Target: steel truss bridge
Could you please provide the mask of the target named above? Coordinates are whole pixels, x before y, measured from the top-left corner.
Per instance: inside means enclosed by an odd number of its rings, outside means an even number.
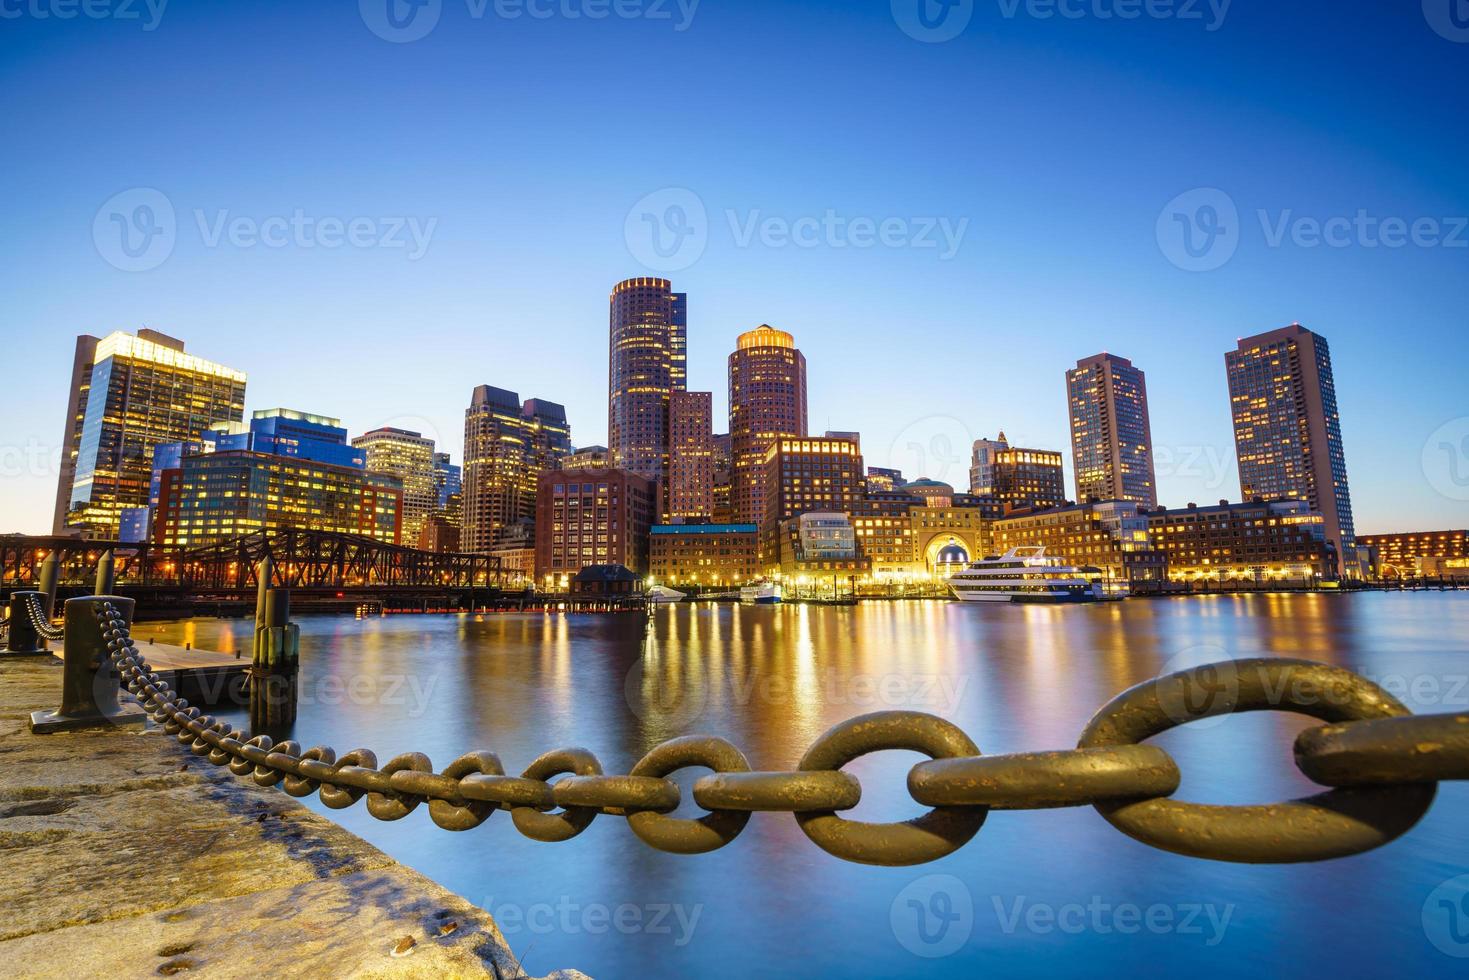
[[[307,592],[350,592],[356,595],[385,595],[398,593],[499,591],[506,579],[499,557],[479,554],[442,554],[382,543],[362,536],[301,529],[264,531],[206,547],[187,549],[62,537],[0,536],[0,589],[32,589],[39,582],[43,562],[53,554],[59,559],[61,587],[92,586],[101,558],[112,554],[119,591],[169,591],[188,595],[254,592],[257,586],[257,565],[268,556],[274,565],[272,585]]]

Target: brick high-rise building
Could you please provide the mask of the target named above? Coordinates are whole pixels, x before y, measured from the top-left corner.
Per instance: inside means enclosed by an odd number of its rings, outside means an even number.
[[[1325,519],[1327,539],[1334,543],[1350,575],[1356,540],[1330,352],[1326,339],[1297,324],[1238,341],[1237,349],[1225,354],[1242,496],[1243,500],[1304,500]]]
[[[1079,360],[1075,368],[1067,372],[1067,383],[1078,502],[1119,500],[1137,503],[1150,510],[1157,506],[1156,486],[1145,374],[1125,358],[1105,353]]]
[[[807,433],[807,404],[806,363],[791,334],[763,325],[738,337],[737,348],[728,359],[731,452],[732,456],[731,505],[733,519],[742,523],[761,523],[767,511],[762,497],[765,456],[772,443],[784,436],[804,437]]]
[[[762,539],[762,564],[779,563],[779,531],[781,523],[808,513],[835,513],[850,514],[857,510],[866,493],[865,470],[860,445],[848,439],[810,438],[778,438],[768,446],[764,460],[761,499],[766,510],[760,523]]]
[[[657,518],[657,485],[636,474],[610,467],[578,470],[554,470],[540,474],[536,498],[535,547],[535,579],[545,587],[558,591],[568,586],[571,577],[584,568],[597,565],[623,565],[641,575],[648,573],[650,530]]]
[[[672,393],[670,404],[670,458],[667,483],[665,516],[670,522],[708,521],[713,515],[715,451],[712,424],[712,392],[679,392]]]
[[[160,444],[194,440],[217,423],[239,423],[243,420],[246,374],[186,353],[182,342],[150,330],[141,330],[136,336],[116,331],[92,345],[87,337],[78,339],[68,405],[68,427],[57,506],[67,511],[65,523],[90,537],[109,538],[118,533],[123,512],[150,506],[154,448]]]
[[[669,464],[670,404],[672,393],[686,391],[687,329],[687,294],[673,293],[670,281],[658,278],[635,278],[616,284],[610,298],[609,335],[609,446],[611,466],[642,475],[645,479],[666,484]]]
[[[535,398],[522,403],[516,393],[483,384],[475,389],[470,407],[466,411],[463,469],[463,509],[461,550],[482,554],[500,545],[514,526],[534,520],[538,479],[544,471],[557,469],[562,458],[571,452],[570,431],[563,406]]]

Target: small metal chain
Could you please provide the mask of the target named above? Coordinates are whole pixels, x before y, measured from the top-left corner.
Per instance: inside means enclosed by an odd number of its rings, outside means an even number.
[[[27,610],[33,627],[36,633],[44,639],[51,641],[59,641],[64,639],[64,629],[53,626],[45,614],[45,611],[40,602],[35,596],[27,596],[26,601]]]
[[[661,851],[693,855],[718,849],[738,836],[754,812],[790,812],[810,839],[837,858],[895,867],[929,862],[950,854],[974,837],[991,811],[1093,806],[1118,829],[1151,846],[1194,857],[1252,863],[1288,863],[1346,856],[1384,845],[1410,829],[1430,808],[1438,781],[1469,779],[1469,714],[1416,716],[1376,685],[1344,669],[1307,661],[1269,658],[1223,662],[1158,678],[1124,692],[1096,713],[1074,750],[984,757],[961,729],[938,717],[913,711],[882,711],[840,723],[816,740],[792,772],[753,772],[740,749],[718,737],[687,736],[659,744],[625,775],[606,774],[592,752],[575,747],[539,756],[518,776],[507,775],[497,754],[480,751],[461,756],[438,774],[423,753],[401,754],[380,767],[373,752],[360,748],[338,758],[333,749],[247,736],[180,699],[146,664],[115,604],[102,602],[97,613],[110,658],[147,711],[195,754],[299,798],[316,792],[328,808],[345,809],[366,796],[370,815],[385,821],[402,819],[426,802],[433,823],[451,832],[474,829],[498,810],[508,810],[518,831],[541,842],[575,838],[599,815],[623,816],[639,839]],[[1257,807],[1202,806],[1171,800],[1181,781],[1177,764],[1162,748],[1137,743],[1181,723],[1260,708],[1311,714],[1327,725],[1302,732],[1294,745],[1298,767],[1331,790],[1301,801]],[[863,755],[886,750],[913,750],[931,758],[910,770],[906,787],[914,800],[933,809],[905,823],[871,824],[843,818],[863,797],[860,782],[841,768]],[[674,818],[683,794],[670,775],[690,766],[714,770],[693,783],[693,799],[709,812],[697,819]]]

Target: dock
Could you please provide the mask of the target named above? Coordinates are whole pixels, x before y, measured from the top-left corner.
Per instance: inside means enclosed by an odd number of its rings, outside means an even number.
[[[321,976],[521,978],[527,976],[490,915],[420,875],[280,791],[257,786],[194,756],[159,729],[102,729],[35,737],[27,729],[30,710],[55,706],[61,690],[61,662],[49,656],[0,658],[0,845],[6,859],[0,878],[7,912],[0,926],[0,959],[10,977],[195,975],[239,978]],[[557,971],[553,980],[583,980],[575,971]]]
[[[140,648],[150,664],[163,680],[192,703],[203,706],[230,704],[242,705],[246,703],[245,680],[252,661],[248,651],[235,654],[201,650],[167,644],[142,642]],[[51,651],[58,662],[62,656],[61,649]]]

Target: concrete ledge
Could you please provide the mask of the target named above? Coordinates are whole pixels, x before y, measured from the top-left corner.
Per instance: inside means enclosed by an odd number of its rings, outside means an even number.
[[[197,975],[250,978],[310,976],[517,978],[525,975],[491,917],[277,790],[261,788],[197,757],[156,728],[104,728],[40,737],[28,733],[29,713],[59,698],[62,669],[53,658],[0,660],[0,883],[7,913],[0,920],[0,960],[8,977]],[[561,971],[552,977],[571,980],[582,974]]]

